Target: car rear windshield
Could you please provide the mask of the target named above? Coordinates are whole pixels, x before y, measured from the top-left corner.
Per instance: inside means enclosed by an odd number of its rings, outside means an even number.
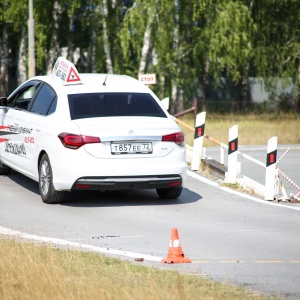
[[[100,117],[108,117],[131,116],[161,117],[166,118],[167,116],[156,101],[150,94],[144,93],[86,93],[84,94],[72,94],[68,95],[71,118],[72,120],[76,119]]]

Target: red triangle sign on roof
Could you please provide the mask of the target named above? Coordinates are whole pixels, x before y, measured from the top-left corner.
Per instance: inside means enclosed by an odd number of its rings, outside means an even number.
[[[53,68],[51,75],[52,76],[63,84],[66,85],[77,84],[82,83],[78,72],[75,66],[71,62],[66,59],[62,57],[59,57],[56,61]]]
[[[74,67],[71,67],[69,72],[68,77],[66,81],[67,82],[74,82],[81,81],[81,80],[77,72],[75,72],[77,71],[72,68]]]

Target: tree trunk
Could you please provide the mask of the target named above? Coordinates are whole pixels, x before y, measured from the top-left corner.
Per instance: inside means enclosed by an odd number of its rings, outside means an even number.
[[[1,69],[0,84],[0,88],[1,96],[7,96],[8,92],[8,37],[7,33],[6,24],[4,24],[3,30],[2,41],[1,46],[2,44],[1,63]]]
[[[97,15],[99,14],[100,8],[98,4],[95,8],[94,13],[92,17],[92,21],[94,25],[95,24],[92,30],[92,34],[90,48],[90,55],[91,71],[92,73],[96,73],[97,71],[96,51],[97,49],[97,30],[96,32],[97,25],[96,27],[97,21]]]
[[[53,13],[52,11],[53,19],[53,28],[51,46],[49,50],[48,55],[46,60],[47,68],[47,74],[51,74],[53,67],[54,64],[56,60],[60,55],[60,50],[58,46],[58,38],[57,34],[59,29],[59,16],[61,15],[62,11],[60,4],[56,1],[55,0],[54,6]]]
[[[173,100],[172,102],[171,109],[170,111],[172,115],[173,113],[173,115],[181,111],[177,109],[177,86],[175,82],[172,82],[172,84],[171,99]]]
[[[154,20],[155,14],[155,12],[152,12],[150,16],[148,20],[148,21],[144,34],[143,46],[141,54],[140,64],[139,69],[139,74],[143,74],[145,72],[146,68],[147,60],[147,56],[150,48],[151,42],[151,33],[152,25]]]
[[[179,86],[178,88],[178,83],[173,78],[172,83],[172,93],[171,97],[173,101],[173,105],[171,107],[171,111],[174,115],[175,114],[184,110],[184,96],[182,90]],[[176,53],[176,59],[175,63],[178,68],[179,61],[179,57],[180,53],[179,48],[179,20],[178,5],[178,0],[174,0],[175,12],[175,18],[174,37],[173,46],[174,50]],[[174,78],[176,77],[175,75]]]
[[[209,99],[210,84],[209,75],[209,71],[210,63],[208,58],[207,57],[205,62],[204,79],[203,94],[202,107],[202,111],[206,111],[207,109],[207,102]]]
[[[249,65],[248,63],[243,72],[244,73],[242,79],[242,107],[241,107],[244,112],[246,112],[248,110],[247,103],[249,87],[249,76],[248,78],[249,70]]]
[[[103,31],[103,36],[104,50],[106,58],[106,63],[107,73],[109,74],[113,74],[113,68],[111,56],[110,51],[110,47],[107,32],[107,24],[106,20],[108,19],[108,9],[107,0],[103,0],[103,17],[102,21]]]
[[[20,43],[18,59],[18,72],[17,79],[18,85],[26,81],[27,77],[26,66],[26,51],[25,34],[25,30],[23,27],[22,32],[21,43]]]
[[[73,29],[73,16],[70,11],[68,15],[69,19],[69,36],[67,46],[67,59],[72,62],[73,62],[74,48],[74,44],[72,36],[74,34],[72,34],[74,30]]]
[[[93,29],[92,36],[91,46],[90,55],[91,67],[91,71],[92,73],[96,73],[97,71],[96,54],[97,37],[96,31],[94,30]]]

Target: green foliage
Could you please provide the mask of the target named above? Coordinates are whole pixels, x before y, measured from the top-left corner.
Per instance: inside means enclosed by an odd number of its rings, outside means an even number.
[[[199,0],[71,0],[34,0],[35,41],[37,73],[46,74],[52,53],[60,56],[62,47],[67,49],[68,58],[73,59],[74,50],[79,49],[80,57],[77,64],[80,71],[89,72],[96,69],[98,73],[107,71],[107,58],[103,47],[107,43],[114,72],[137,77],[142,58],[142,50],[144,45],[145,31],[149,28],[149,48],[145,62],[145,72],[157,74],[158,84],[152,87],[161,98],[171,95],[173,87],[177,88],[185,99],[189,100],[200,94],[203,94],[204,86],[203,80],[212,79],[217,83],[222,75],[237,85],[245,84],[245,77],[261,77],[267,79],[267,87],[275,93],[276,79],[291,78],[300,91],[300,13],[299,0]],[[28,9],[28,0],[0,0],[1,31],[0,40],[5,27],[9,35],[8,44],[11,64],[18,61],[18,49],[23,32],[27,33]],[[104,27],[107,31],[107,39],[104,35]]]
[[[28,1],[26,0],[12,0],[8,1],[2,0],[1,6],[3,10],[3,22],[6,23],[12,24],[15,31],[19,31],[27,22],[28,16]]]
[[[254,40],[254,63],[257,76],[268,77],[281,77],[285,78],[288,77],[293,78],[299,89],[300,79],[300,72],[299,68],[300,64],[300,28],[298,25],[300,21],[300,10],[299,1],[295,0],[287,0],[277,1],[268,0],[264,1],[254,1],[252,17],[259,30],[256,33]]]
[[[143,41],[144,33],[147,23],[147,16],[152,13],[150,12],[151,5],[151,1],[147,2],[146,6],[141,4],[142,1],[135,1],[132,6],[127,9],[122,23],[122,27],[119,36],[118,36],[121,42],[121,46],[124,60],[125,64],[130,75],[136,77],[138,72],[138,67],[141,54],[141,50],[143,45]]]
[[[214,13],[215,17],[211,26],[204,28],[208,32],[204,34],[208,37],[209,49],[208,53],[212,66],[212,72],[215,78],[219,77],[222,70],[226,69],[228,74],[236,84],[242,77],[241,70],[244,70],[251,54],[251,35],[254,29],[248,8],[243,4],[239,2],[224,2],[219,5]]]

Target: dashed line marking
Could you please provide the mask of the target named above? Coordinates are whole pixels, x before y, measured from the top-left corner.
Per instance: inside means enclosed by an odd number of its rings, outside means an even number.
[[[275,260],[265,261],[267,260],[264,260],[260,261],[253,261],[256,263],[283,263],[284,261]]]
[[[222,260],[218,262],[222,263],[243,263],[246,261],[232,260]]]
[[[223,264],[229,263],[227,264],[233,263],[237,264],[242,263],[251,263],[264,264],[262,263],[270,264],[275,263],[273,264],[284,263],[300,263],[300,260],[262,260],[249,261],[239,260],[192,260],[192,263],[225,263]]]

